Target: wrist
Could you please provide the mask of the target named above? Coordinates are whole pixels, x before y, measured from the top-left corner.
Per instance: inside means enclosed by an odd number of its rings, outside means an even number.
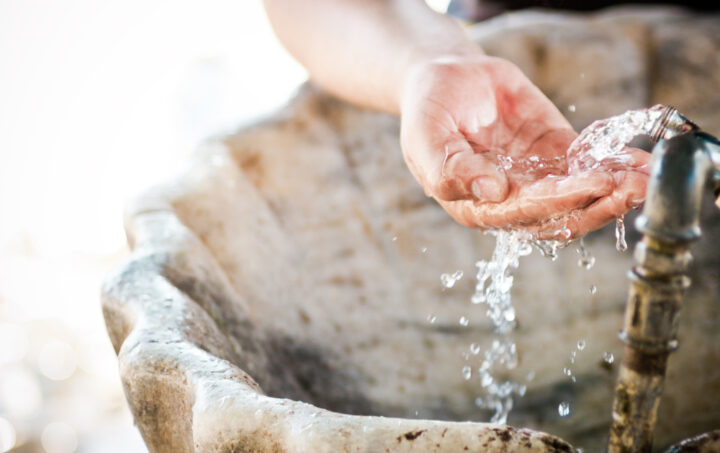
[[[412,99],[417,98],[418,94],[438,84],[451,83],[467,68],[471,66],[476,68],[491,65],[498,58],[487,56],[480,47],[473,44],[473,46],[460,49],[456,49],[451,52],[445,52],[433,54],[425,54],[415,58],[404,67],[398,91],[398,111],[401,115],[404,107],[411,108]]]

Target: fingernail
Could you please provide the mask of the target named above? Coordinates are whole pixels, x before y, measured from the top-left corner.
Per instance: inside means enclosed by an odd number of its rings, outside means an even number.
[[[637,208],[643,204],[645,200],[645,196],[641,196],[641,197],[630,199],[628,202],[628,207],[632,209],[636,209]]]
[[[481,177],[474,180],[471,185],[471,190],[475,198],[481,201],[485,201],[498,202],[502,201],[502,194],[497,183],[490,178],[486,177]]]

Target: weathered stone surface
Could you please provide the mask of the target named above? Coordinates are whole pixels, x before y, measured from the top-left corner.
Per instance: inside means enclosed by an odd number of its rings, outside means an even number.
[[[682,442],[669,448],[665,453],[717,453],[720,449],[720,430],[716,430],[711,432],[700,435]]]
[[[118,353],[127,399],[151,452],[208,451],[463,451],[563,451],[568,445],[541,433],[482,424],[423,420],[482,421],[489,416],[473,404],[482,393],[478,380],[464,380],[461,372],[470,343],[488,345],[493,336],[482,306],[470,306],[475,260],[491,256],[493,239],[455,224],[433,201],[425,197],[404,166],[398,145],[398,119],[349,106],[307,86],[285,110],[200,151],[185,174],[142,195],[128,208],[126,229],[133,254],[129,262],[104,284],[103,307],[110,336]],[[720,133],[720,20],[659,11],[613,10],[594,17],[531,13],[508,15],[469,30],[491,52],[517,61],[579,128],[596,119],[659,102],[670,103],[711,132]],[[615,367],[601,365],[602,352],[612,352],[619,362],[622,347],[618,337],[628,284],[624,275],[633,263],[628,253],[619,255],[607,230],[586,239],[598,262],[591,271],[579,268],[574,250],[567,250],[556,263],[535,255],[522,259],[513,294],[519,321],[516,337],[521,363],[509,376],[522,382],[531,371],[535,376],[509,418],[511,424],[558,434],[580,447],[593,448],[602,443],[609,423]],[[681,349],[670,358],[666,393],[659,416],[658,444],[664,445],[720,425],[720,322],[718,296],[720,214],[710,207],[703,222],[704,236],[695,253],[694,283],[681,316]],[[461,269],[466,276],[451,290],[443,291],[438,275]],[[560,401],[571,401],[573,417],[560,420],[556,410]],[[569,356],[579,338],[588,344],[571,365]],[[561,369],[571,366],[578,382],[572,384]],[[461,315],[471,318],[468,328],[457,324]],[[588,294],[591,283],[599,287],[596,296]]]

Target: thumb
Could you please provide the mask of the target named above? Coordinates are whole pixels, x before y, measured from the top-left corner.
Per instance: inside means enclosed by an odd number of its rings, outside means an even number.
[[[506,200],[509,190],[509,184],[506,174],[497,161],[486,153],[475,152],[471,146],[464,137],[455,137],[445,145],[443,152],[435,152],[427,179],[430,191],[433,196],[442,201],[469,200],[492,202],[500,202]]]

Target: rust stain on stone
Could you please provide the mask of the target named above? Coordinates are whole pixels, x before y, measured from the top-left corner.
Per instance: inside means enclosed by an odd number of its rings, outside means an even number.
[[[421,429],[423,430],[411,431],[410,431],[400,436],[399,435],[396,441],[401,442],[404,437],[407,441],[412,441],[416,439],[422,435],[422,434],[428,430],[425,429]]]
[[[557,452],[572,452],[573,450],[570,445],[565,442],[551,436],[544,436],[539,439],[543,443],[548,447],[550,451]]]

